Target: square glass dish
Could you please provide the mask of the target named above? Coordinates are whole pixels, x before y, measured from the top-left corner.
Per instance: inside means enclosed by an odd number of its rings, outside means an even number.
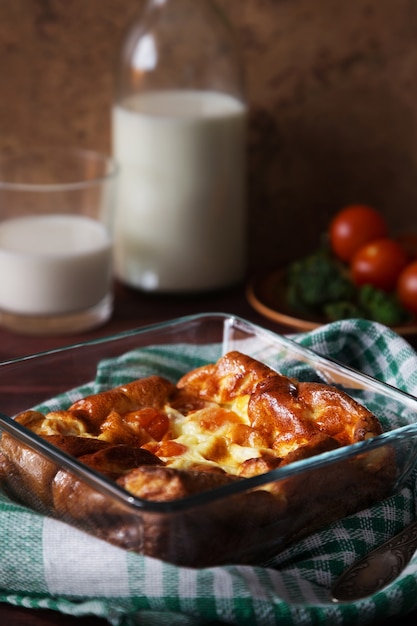
[[[100,339],[22,358],[0,364],[1,411],[0,430],[19,452],[11,463],[4,448],[0,457],[2,490],[45,514],[57,517],[111,543],[179,565],[201,567],[232,563],[257,563],[269,558],[299,538],[347,515],[352,514],[396,492],[403,486],[414,466],[417,453],[417,402],[415,398],[302,347],[291,339],[275,334],[238,317],[220,313],[189,316]],[[381,422],[384,432],[376,437],[302,459],[264,473],[173,500],[153,501],[136,497],[109,478],[84,464],[15,421],[16,414],[34,408],[44,413],[66,408],[79,398],[154,374],[162,375],[175,383],[182,375],[199,366],[214,362],[223,355],[236,349],[301,382],[322,382],[344,391],[375,414]],[[28,477],[27,470],[41,460],[51,482],[59,476],[71,481],[69,496],[76,504],[62,509],[46,497],[39,498],[39,490],[43,488],[35,471]]]

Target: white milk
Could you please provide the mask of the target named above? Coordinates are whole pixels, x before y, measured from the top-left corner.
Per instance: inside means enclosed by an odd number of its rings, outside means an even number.
[[[132,97],[113,109],[113,139],[114,155],[120,166],[119,191],[116,205],[115,272],[124,283],[146,290],[179,291],[205,290],[227,286],[242,279],[245,268],[245,146],[246,107],[236,99],[219,93],[191,91],[160,91]]]
[[[39,315],[50,314],[60,314],[83,310],[92,307],[105,297],[108,292],[111,278],[111,241],[104,225],[92,219],[76,215],[45,215],[39,216],[14,218],[0,222],[0,309],[14,313]]]

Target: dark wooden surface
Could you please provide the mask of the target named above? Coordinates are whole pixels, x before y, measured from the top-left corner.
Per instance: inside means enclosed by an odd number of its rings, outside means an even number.
[[[190,296],[170,296],[148,295],[116,285],[115,311],[112,319],[107,325],[88,333],[75,336],[35,337],[23,336],[0,330],[0,361],[55,348],[92,338],[99,337],[186,315],[210,312],[218,312],[238,315],[277,332],[289,332],[289,329],[267,320],[253,310],[246,300],[243,285],[223,292]],[[71,617],[50,611],[25,609],[6,604],[0,604],[0,623],[9,626],[105,626],[108,622],[91,616],[83,617]],[[415,626],[417,622],[417,610],[408,616],[393,618],[383,623],[377,622],[381,626],[388,626],[395,623],[396,626]],[[411,336],[406,338],[412,345],[417,346],[417,336]]]

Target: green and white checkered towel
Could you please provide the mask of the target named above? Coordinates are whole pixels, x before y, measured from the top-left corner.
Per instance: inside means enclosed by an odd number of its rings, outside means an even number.
[[[106,618],[113,625],[168,626],[193,626],[219,622],[244,626],[368,624],[375,620],[406,613],[417,606],[417,556],[413,559],[398,579],[383,591],[370,598],[354,603],[337,605],[331,602],[329,587],[346,565],[366,550],[382,542],[416,517],[416,471],[401,493],[372,508],[332,525],[286,549],[264,567],[226,566],[197,570],[173,566],[150,558],[127,552],[85,534],[61,522],[47,518],[0,496],[0,601],[33,608],[47,608],[77,616],[92,614]],[[358,320],[349,320],[326,325],[315,331],[294,336],[299,343],[417,396],[417,355],[405,340],[380,325]],[[162,346],[142,350],[141,376],[156,370],[173,379],[190,368],[218,357],[218,346],[184,346],[182,351],[174,353]],[[114,363],[104,363],[93,383],[54,400],[47,407],[60,406],[82,393],[99,390],[118,381],[111,378]],[[117,362],[117,369],[126,375],[130,370],[131,354]]]

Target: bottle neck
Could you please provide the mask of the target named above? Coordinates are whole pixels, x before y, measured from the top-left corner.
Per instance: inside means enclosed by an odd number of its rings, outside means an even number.
[[[142,18],[133,24],[127,37],[122,52],[122,61],[119,68],[116,97],[118,101],[142,91],[174,89],[209,90],[229,94],[245,102],[244,74],[241,52],[232,28],[215,3],[210,0],[147,0]]]

